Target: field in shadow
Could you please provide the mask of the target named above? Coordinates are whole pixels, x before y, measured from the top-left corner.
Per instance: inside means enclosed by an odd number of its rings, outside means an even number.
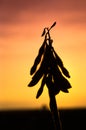
[[[51,114],[48,110],[13,110],[11,111],[0,111],[0,130],[8,129],[11,130],[19,130],[17,129],[22,130],[54,130]],[[60,118],[62,123],[62,126],[63,130],[75,130],[79,129],[83,130],[86,129],[86,109],[63,109],[59,110],[60,114]]]

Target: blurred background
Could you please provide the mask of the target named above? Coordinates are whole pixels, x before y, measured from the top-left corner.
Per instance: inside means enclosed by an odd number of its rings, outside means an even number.
[[[42,109],[42,106],[46,106],[46,108],[49,108],[49,102],[48,91],[45,85],[44,91],[40,98],[37,101],[36,97],[35,99],[37,91],[40,86],[40,82],[35,86],[31,88],[27,87],[27,86],[31,79],[30,73],[30,69],[33,64],[34,60],[38,53],[38,51],[44,39],[41,36],[44,27],[50,27],[56,20],[57,24],[51,31],[51,36],[54,42],[53,43],[54,48],[57,53],[61,58],[63,62],[65,67],[67,68],[70,73],[71,78],[69,80],[72,86],[68,94],[61,92],[55,97],[57,101],[59,109],[86,108],[86,51],[86,1],[84,0],[56,0],[50,0],[52,1],[46,0],[41,1],[39,0],[0,0],[0,111],[14,110],[38,109]]]

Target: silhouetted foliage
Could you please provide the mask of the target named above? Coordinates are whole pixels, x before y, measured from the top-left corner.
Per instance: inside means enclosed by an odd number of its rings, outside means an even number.
[[[39,82],[40,79],[42,79],[41,85],[37,93],[36,98],[39,98],[43,91],[43,89],[45,85],[45,83],[48,89],[50,100],[50,109],[52,114],[54,118],[55,127],[57,127],[54,129],[58,129],[57,128],[61,130],[61,126],[58,113],[57,108],[55,97],[55,95],[56,95],[61,91],[65,92],[66,93],[70,92],[68,90],[70,87],[71,89],[71,84],[69,82],[65,77],[70,78],[70,76],[68,70],[65,68],[61,59],[55,51],[52,45],[53,41],[50,36],[49,30],[50,31],[56,24],[56,22],[54,22],[52,26],[49,28],[44,28],[42,35],[42,37],[45,36],[44,41],[42,45],[39,50],[38,55],[35,60],[33,65],[30,71],[30,73],[32,76],[33,74],[32,79],[28,85],[30,87],[34,86],[35,85]],[[38,69],[38,64],[40,64],[40,66]]]
[[[43,36],[45,36],[44,42],[43,43],[39,50],[38,55],[35,60],[33,65],[30,71],[30,74],[33,75],[31,82],[27,85],[31,87],[37,84],[42,77],[42,82],[41,86],[38,91],[36,98],[38,98],[42,93],[44,85],[46,84],[48,88],[49,89],[51,90],[52,88],[52,93],[55,95],[59,93],[60,91],[60,90],[64,92],[68,93],[68,89],[72,87],[71,86],[69,82],[64,76],[67,76],[65,77],[70,78],[70,76],[68,70],[65,68],[61,59],[55,51],[52,45],[53,40],[51,39],[49,31],[50,31],[50,29],[56,25],[56,22],[54,22],[54,24],[49,28],[44,28],[42,35]],[[40,66],[38,70],[37,69],[38,64],[40,64]]]

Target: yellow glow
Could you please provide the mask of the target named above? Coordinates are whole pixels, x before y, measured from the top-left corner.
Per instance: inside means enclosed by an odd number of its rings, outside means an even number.
[[[37,101],[36,97],[35,99],[37,91],[40,86],[40,82],[35,86],[31,88],[27,87],[27,86],[31,79],[30,73],[30,69],[34,62],[34,60],[38,53],[38,49],[39,49],[43,41],[43,39],[41,36],[42,31],[45,26],[48,25],[50,26],[55,19],[57,20],[57,25],[53,28],[51,32],[51,36],[54,42],[53,45],[55,49],[55,50],[61,58],[63,62],[65,67],[69,70],[71,77],[69,81],[73,87],[70,89],[68,94],[60,92],[56,97],[58,105],[58,106],[63,108],[68,107],[86,107],[86,53],[86,24],[78,23],[77,25],[75,22],[71,23],[65,20],[67,20],[71,18],[71,16],[75,19],[77,15],[79,15],[77,12],[75,15],[73,11],[73,13],[69,13],[65,12],[66,13],[59,12],[57,17],[57,12],[52,11],[50,14],[46,13],[41,15],[37,13],[37,17],[33,20],[32,18],[32,22],[20,23],[22,22],[15,24],[4,24],[3,27],[1,23],[0,22],[0,26],[4,35],[0,36],[0,109],[24,108],[31,108],[40,107],[43,105],[49,106],[49,102],[48,91],[45,85],[44,91],[40,98]],[[29,21],[28,15],[32,17],[33,11],[30,15],[30,12],[26,13],[22,11],[19,16],[20,16],[21,21],[24,20]],[[80,15],[81,17],[81,12]]]

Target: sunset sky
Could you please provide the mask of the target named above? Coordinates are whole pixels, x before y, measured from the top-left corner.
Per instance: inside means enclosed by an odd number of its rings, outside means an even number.
[[[50,27],[55,20],[57,22],[56,26],[51,30],[51,36],[53,40],[53,45],[55,50],[61,58],[63,62],[65,67],[67,68],[70,73],[71,78],[68,79],[72,86],[68,94],[61,92],[56,96],[56,98],[59,108],[74,107],[86,107],[86,0],[42,0],[44,1],[38,0],[0,0],[0,109],[29,108],[40,108],[44,105],[48,107],[49,103],[48,91],[45,85],[44,91],[40,98],[36,100],[36,94],[41,82],[40,82],[35,86],[31,88],[27,87],[27,86],[31,79],[30,73],[30,69],[34,62],[34,60],[38,53],[38,51],[44,39],[41,36],[44,27]]]

